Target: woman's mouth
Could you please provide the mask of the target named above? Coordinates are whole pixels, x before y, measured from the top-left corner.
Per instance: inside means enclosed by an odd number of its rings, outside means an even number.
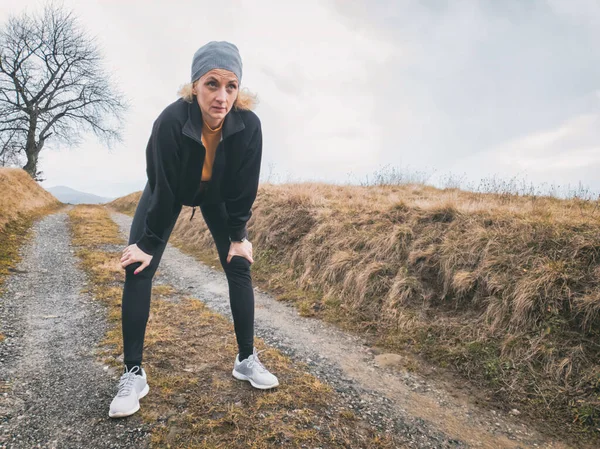
[[[213,107],[213,109],[214,109],[218,112],[223,112],[227,109],[226,108],[220,107]]]

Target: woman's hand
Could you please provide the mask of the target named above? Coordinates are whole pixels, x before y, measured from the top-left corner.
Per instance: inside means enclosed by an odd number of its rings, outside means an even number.
[[[236,255],[241,256],[253,263],[252,250],[252,243],[248,240],[241,242],[231,242],[227,258],[227,264],[231,261],[232,257]]]
[[[150,263],[153,257],[153,256],[148,254],[143,251],[134,243],[128,246],[124,249],[123,254],[120,260],[122,268],[124,268],[132,263],[139,262],[143,263],[134,271],[134,274],[137,274],[147,267]]]

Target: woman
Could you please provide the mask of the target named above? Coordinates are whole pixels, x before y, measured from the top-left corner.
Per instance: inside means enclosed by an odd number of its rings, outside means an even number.
[[[246,224],[252,214],[251,208],[257,194],[262,152],[261,122],[252,110],[254,97],[238,90],[242,75],[242,61],[236,46],[226,41],[211,41],[197,50],[193,57],[190,82],[181,89],[179,99],[165,108],[155,121],[146,150],[148,180],[136,210],[130,232],[129,244],[122,253],[121,264],[126,272],[122,301],[122,323],[125,368],[119,382],[118,391],[110,406],[109,417],[129,416],[139,410],[139,399],[147,394],[149,389],[142,363],[143,342],[150,308],[152,280],[166,245],[183,205],[192,206],[191,220],[198,205],[215,242],[227,280],[238,350],[232,373],[237,379],[249,381],[255,388],[266,389],[278,386],[278,379],[263,366],[253,345],[254,297],[251,279],[252,245],[248,239]]]

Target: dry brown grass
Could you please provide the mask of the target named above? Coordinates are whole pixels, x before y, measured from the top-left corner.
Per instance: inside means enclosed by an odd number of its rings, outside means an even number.
[[[153,425],[152,446],[158,447],[236,448],[241,447],[265,448],[274,447],[385,448],[400,447],[392,438],[375,431],[343,406],[331,388],[305,372],[304,365],[297,365],[277,350],[269,347],[259,338],[254,339],[258,350],[267,349],[260,358],[280,378],[280,387],[262,392],[233,378],[231,374],[233,360],[237,351],[233,326],[227,319],[211,311],[199,301],[185,296],[169,285],[155,285],[145,343],[145,366],[148,373],[151,392],[143,401],[141,412],[143,418]],[[101,244],[119,242],[118,231],[102,206],[78,206],[71,211],[73,239],[83,266],[90,276],[90,292],[107,305],[111,325],[101,345],[100,355],[105,363],[120,368],[121,363],[116,360],[122,352],[120,317],[123,272],[118,263],[120,252],[101,251]]]
[[[14,221],[24,216],[42,209],[55,207],[60,204],[56,198],[37,184],[24,170],[16,168],[10,168],[0,167],[0,232],[9,222]]]
[[[393,350],[408,350],[455,371],[487,390],[496,403],[507,410],[515,406],[548,430],[577,436],[583,429],[591,439],[598,436],[600,421],[600,209],[598,201],[562,200],[558,198],[475,193],[420,185],[375,186],[339,186],[315,183],[279,185],[261,184],[248,230],[254,246],[253,278],[258,285],[297,305],[303,315],[319,317],[371,337],[373,342]],[[190,209],[185,207],[173,233],[173,243],[220,270],[213,241],[202,219],[189,221]],[[141,192],[128,196],[129,212],[134,209]]]
[[[106,204],[109,207],[132,216],[139,201],[142,192],[135,192],[130,194],[116,199]]]

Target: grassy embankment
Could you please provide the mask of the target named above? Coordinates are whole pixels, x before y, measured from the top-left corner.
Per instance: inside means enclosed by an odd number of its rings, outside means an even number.
[[[303,315],[318,317],[367,336],[374,345],[418,356],[405,369],[421,369],[431,362],[483,389],[490,403],[506,412],[513,408],[551,434],[585,440],[596,440],[600,434],[600,211],[598,202],[535,196],[478,193],[413,184],[380,186],[340,186],[312,183],[280,185],[261,184],[248,230],[254,249],[253,277],[257,285],[275,294],[278,299],[293,302]],[[176,245],[220,270],[211,236],[202,219],[189,221],[190,208],[185,208],[171,238]],[[141,191],[113,201],[111,207],[132,215]]]
[[[34,220],[59,208],[61,204],[55,197],[41,187],[22,169],[0,167],[0,296],[2,292],[2,286],[5,279],[19,262],[19,249],[29,236],[29,230]],[[0,342],[5,339],[0,328]]]
[[[384,448],[401,447],[388,436],[374,430],[341,404],[332,388],[305,372],[302,364],[294,364],[278,350],[269,347],[259,338],[254,339],[257,349],[269,349],[261,354],[261,360],[279,377],[280,387],[262,392],[232,377],[231,372],[237,350],[233,325],[225,318],[209,310],[202,302],[193,299],[167,285],[155,285],[145,341],[144,363],[149,376],[150,394],[143,399],[140,413],[143,419],[152,424],[152,447],[200,447],[204,448],[273,447]],[[124,272],[119,263],[121,251],[106,251],[105,244],[126,245],[106,209],[100,206],[78,206],[70,212],[72,234],[82,266],[89,276],[89,291],[108,307],[109,330],[100,345],[99,358],[120,370],[122,365],[117,359],[122,353],[120,311]]]

